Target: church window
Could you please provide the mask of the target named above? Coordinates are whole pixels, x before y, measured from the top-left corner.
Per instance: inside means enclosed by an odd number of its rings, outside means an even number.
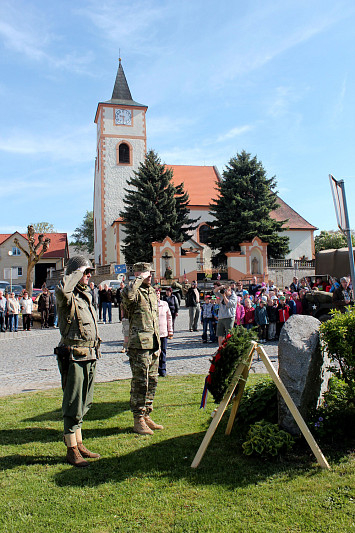
[[[129,146],[125,143],[121,143],[119,146],[119,163],[129,164],[130,162],[130,153]]]
[[[207,244],[210,230],[210,227],[206,224],[204,224],[200,226],[199,231],[199,239],[200,243]]]

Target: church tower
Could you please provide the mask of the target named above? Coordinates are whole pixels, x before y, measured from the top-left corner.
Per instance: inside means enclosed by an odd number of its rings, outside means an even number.
[[[102,265],[113,263],[124,264],[124,257],[120,248],[120,244],[124,236],[124,231],[119,214],[123,207],[124,189],[127,185],[127,181],[132,175],[134,170],[138,170],[139,165],[144,159],[147,150],[146,141],[146,120],[145,115],[148,107],[138,103],[133,100],[120,60],[111,100],[98,104],[95,120],[97,127],[97,152],[95,166],[94,189],[94,229],[95,263]]]

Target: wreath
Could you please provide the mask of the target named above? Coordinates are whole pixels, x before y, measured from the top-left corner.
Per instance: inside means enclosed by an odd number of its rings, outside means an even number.
[[[211,393],[214,399],[215,403],[219,404],[222,400],[227,390],[237,366],[245,360],[251,349],[251,342],[257,339],[257,335],[255,331],[246,329],[242,326],[237,326],[228,334],[212,359],[208,375],[205,381],[205,388],[202,399],[201,408],[205,406],[207,390]]]

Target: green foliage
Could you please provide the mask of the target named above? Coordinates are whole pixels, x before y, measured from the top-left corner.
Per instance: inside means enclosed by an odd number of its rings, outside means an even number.
[[[251,424],[252,424],[263,419],[272,423],[277,423],[278,415],[277,388],[273,381],[267,377],[261,379],[256,383],[250,386],[246,386],[237,413],[236,422],[240,428],[244,428],[245,432],[247,431]]]
[[[273,424],[264,420],[261,420],[253,425],[249,430],[248,434],[248,438],[242,445],[244,455],[250,455],[254,454],[264,456],[276,456],[291,449],[294,443],[294,440],[289,433],[279,428],[277,424]]]
[[[219,349],[211,361],[211,366],[206,381],[208,389],[217,404],[221,402],[225,394],[233,376],[234,372],[239,364],[246,358],[251,349],[251,341],[257,339],[257,334],[252,330],[246,330],[242,325],[232,329]]]
[[[319,235],[315,236],[314,242],[315,246],[315,254],[323,250],[330,249],[337,249],[347,247],[347,239],[345,235],[340,231],[334,231],[332,230],[328,231],[322,230]],[[355,240],[352,234],[352,242],[355,246]]]
[[[283,225],[284,221],[277,221],[270,217],[270,212],[278,208],[275,177],[267,178],[265,169],[256,157],[251,158],[250,154],[243,151],[231,160],[223,174],[222,181],[216,184],[218,197],[210,206],[210,213],[216,218],[210,223],[211,227],[208,240],[211,247],[219,252],[215,258],[222,260],[226,252],[239,249],[238,243],[250,241],[256,236],[268,243],[268,255],[274,258],[284,257],[288,252],[288,237],[279,235],[284,230]]]
[[[309,416],[309,420],[308,424],[310,429],[314,434],[317,439],[334,442],[341,444],[345,444],[355,438],[355,407],[349,386],[343,381],[333,376],[328,385],[328,391],[324,394],[320,406],[312,411]]]
[[[35,231],[35,233],[43,234],[44,233],[53,233],[56,231],[53,224],[52,224],[48,222],[39,222],[37,223],[33,223],[29,224],[32,225]]]
[[[78,227],[75,230],[71,237],[73,242],[69,243],[74,246],[77,251],[86,251],[90,253],[94,252],[94,228],[93,211],[86,211],[82,224]]]
[[[189,199],[188,194],[184,191],[183,184],[179,184],[175,188],[172,182],[173,171],[165,166],[154,151],[150,150],[134,175],[128,182],[128,186],[124,200],[125,208],[119,215],[124,219],[126,236],[123,247],[126,263],[134,263],[140,261],[152,261],[153,252],[151,243],[155,241],[161,242],[167,235],[175,242],[183,242],[189,238],[189,234],[196,226],[197,219],[190,219],[188,205]]]
[[[351,397],[355,402],[355,312],[355,308],[348,307],[346,312],[342,313],[338,310],[331,310],[332,319],[322,323],[320,327],[320,336],[322,343],[322,349],[327,352],[331,360],[336,365],[331,369],[339,378],[344,380],[349,387]]]

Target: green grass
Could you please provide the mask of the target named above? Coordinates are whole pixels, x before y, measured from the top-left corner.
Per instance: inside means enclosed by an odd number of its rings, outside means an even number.
[[[0,398],[0,532],[81,532],[220,532],[355,532],[355,463],[353,455],[345,456],[324,450],[333,469],[329,472],[321,470],[306,447],[279,461],[267,461],[247,458],[240,454],[237,444],[238,426],[234,426],[231,437],[224,436],[227,415],[222,421],[198,469],[189,468],[207,428],[214,405],[210,398],[205,412],[199,410],[203,380],[200,375],[159,380],[154,418],[165,425],[165,430],[146,437],[137,436],[131,432],[132,418],[129,408],[129,380],[95,385],[95,402],[84,423],[83,433],[85,445],[103,455],[99,461],[91,461],[90,467],[82,470],[73,468],[64,462],[65,448],[62,441],[61,404],[61,390],[55,390]]]

